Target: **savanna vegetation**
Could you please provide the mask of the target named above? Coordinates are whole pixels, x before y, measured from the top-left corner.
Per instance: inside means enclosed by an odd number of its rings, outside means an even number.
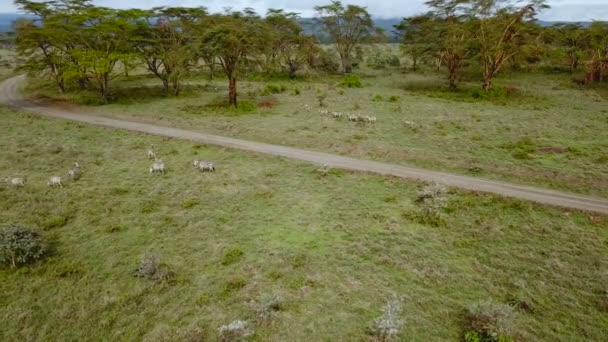
[[[0,340],[55,340],[238,341],[396,340],[509,341],[600,341],[608,329],[608,221],[606,217],[392,178],[357,173],[210,146],[44,118],[0,106],[0,176],[0,266]],[[467,0],[430,0],[427,13],[404,19],[391,33],[378,30],[366,8],[334,1],[317,7],[313,21],[276,8],[262,15],[248,9],[211,14],[206,8],[166,7],[124,10],[99,7],[86,0],[14,1],[23,11],[35,16],[15,23],[15,33],[0,52],[0,80],[25,71],[29,76],[23,95],[46,105],[80,106],[95,114],[384,161],[607,197],[608,191],[608,23],[541,25],[535,19],[546,6],[545,1]],[[78,161],[79,179],[64,177],[62,186],[48,187],[49,176],[65,174]],[[152,173],[146,152],[150,147],[163,161],[163,172]],[[193,167],[193,159],[213,161],[217,172],[200,172]],[[399,44],[386,43],[390,34]]]
[[[517,5],[504,1],[428,1],[429,13],[406,19],[394,29],[403,43],[398,45],[381,43],[387,34],[375,28],[365,8],[336,2],[316,8],[318,15],[314,22],[300,20],[296,14],[272,9],[263,17],[248,9],[238,12],[213,14],[202,8],[158,8],[151,10],[117,10],[94,7],[87,2],[17,2],[25,10],[38,15],[38,21],[17,22],[17,50],[26,61],[20,67],[37,76],[30,78],[29,94],[38,97],[95,106],[88,109],[100,114],[138,119],[233,136],[474,175],[603,196],[607,194],[608,142],[603,133],[608,128],[607,109],[608,89],[604,82],[608,24],[596,21],[587,27],[573,24],[541,27],[533,19],[546,6],[538,0]],[[349,124],[316,115],[318,109],[338,112],[370,114],[378,118],[376,125]],[[312,23],[321,32],[317,37],[308,26]],[[317,44],[328,39],[334,44]]]
[[[27,247],[36,257],[14,267],[9,259],[0,269],[0,312],[2,340],[90,339],[203,340],[245,334],[254,340],[458,340],[466,336],[504,336],[502,340],[603,340],[608,323],[607,252],[608,223],[604,217],[543,207],[525,202],[456,191],[393,178],[345,172],[276,158],[133,133],[104,129],[2,109],[0,173],[28,177],[25,187],[0,186],[0,261],[6,261],[5,252],[15,250],[4,238],[15,235],[13,226],[20,225],[19,252]],[[76,159],[81,163],[82,177],[59,188],[45,186],[49,174],[63,173]],[[146,151],[152,144],[168,166],[165,175],[149,174]],[[201,174],[192,168],[192,158],[216,161],[216,173]]]

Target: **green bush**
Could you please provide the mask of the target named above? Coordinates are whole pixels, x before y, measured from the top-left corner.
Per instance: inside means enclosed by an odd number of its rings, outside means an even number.
[[[376,94],[372,99],[372,101],[377,102],[382,102],[383,100],[383,96],[379,94]]]
[[[393,102],[398,102],[400,99],[400,97],[398,96],[392,95],[394,96],[390,96],[388,100],[388,102],[395,103]]]
[[[46,244],[37,232],[28,229],[20,226],[11,225],[0,229],[0,264],[8,265],[13,268],[17,266],[34,262],[40,259],[44,256],[48,249]]]
[[[342,81],[339,84],[340,87],[353,88],[361,88],[363,87],[362,83],[360,79],[357,75],[351,75],[346,75]]]

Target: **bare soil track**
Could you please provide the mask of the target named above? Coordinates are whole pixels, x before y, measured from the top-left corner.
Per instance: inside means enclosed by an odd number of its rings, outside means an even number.
[[[27,79],[22,75],[4,81],[0,85],[0,103],[16,108],[45,116],[77,121],[90,124],[158,135],[181,139],[186,139],[203,143],[274,155],[321,164],[326,164],[332,167],[399,177],[439,183],[468,190],[496,194],[509,197],[532,201],[543,204],[608,214],[608,200],[550,190],[452,174],[412,167],[359,159],[283,146],[262,143],[196,132],[187,130],[97,116],[75,111],[38,105],[23,98],[19,92],[19,88]]]

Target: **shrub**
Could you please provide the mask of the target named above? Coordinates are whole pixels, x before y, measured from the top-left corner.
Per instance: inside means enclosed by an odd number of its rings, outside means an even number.
[[[296,96],[301,94],[301,91],[299,87],[295,87],[292,92],[292,95]]]
[[[400,99],[400,97],[398,96],[393,95],[388,98],[388,102],[395,103],[393,102],[398,102]]]
[[[135,276],[159,282],[166,281],[170,280],[174,278],[174,273],[168,269],[166,265],[161,263],[160,257],[156,254],[152,253],[146,253],[141,259],[140,263],[135,271]]]
[[[443,185],[435,183],[424,187],[419,192],[418,190],[416,201],[420,207],[420,214],[415,216],[421,224],[429,224],[435,226],[441,226],[444,222],[443,215],[443,211],[447,206],[447,195],[448,189]]]
[[[335,50],[331,49],[320,49],[317,64],[316,62],[316,67],[321,70],[327,73],[335,73],[339,71],[340,65],[337,59]]]
[[[374,96],[372,100],[372,101],[377,102],[382,102],[383,100],[383,96],[379,94],[378,94]]]
[[[355,75],[349,74],[351,75],[346,75],[342,81],[339,84],[340,87],[353,88],[361,88],[363,87],[362,83],[360,79],[357,75]]]
[[[511,306],[493,302],[491,299],[473,304],[467,310],[467,315],[466,320],[467,324],[465,338],[468,341],[496,342],[497,341],[510,341],[513,330],[514,309]]]
[[[241,320],[237,320],[232,322],[227,325],[222,325],[219,329],[219,335],[220,341],[235,341],[240,340],[253,335],[254,331],[249,327],[249,323]]]
[[[14,268],[20,265],[26,264],[37,261],[43,257],[47,251],[47,245],[40,236],[36,232],[20,226],[12,225],[0,229],[0,264],[10,265],[10,267]]]
[[[269,319],[273,317],[276,311],[279,311],[281,308],[282,301],[281,297],[275,294],[267,294],[262,296],[259,303],[256,311],[258,315],[263,319]]]
[[[396,298],[392,298],[383,308],[382,315],[375,319],[373,321],[369,328],[369,333],[374,336],[382,340],[390,340],[396,337],[400,332],[404,322],[400,317],[401,315],[401,302]]]

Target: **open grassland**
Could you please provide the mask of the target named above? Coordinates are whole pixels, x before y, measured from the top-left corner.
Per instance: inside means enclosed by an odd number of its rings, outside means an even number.
[[[203,76],[190,79],[182,97],[166,97],[161,94],[159,82],[150,76],[132,76],[118,80],[114,85],[116,100],[107,105],[90,107],[86,109],[102,115],[122,117],[198,130],[206,132],[396,163],[413,165],[495,179],[505,180],[606,197],[608,192],[608,99],[602,96],[604,89],[580,89],[573,85],[570,77],[565,75],[521,74],[506,75],[497,81],[497,91],[488,95],[479,92],[479,82],[463,83],[459,92],[446,91],[442,78],[433,73],[405,73],[400,69],[373,70],[365,68],[360,72],[363,88],[340,87],[341,76],[322,76],[299,80],[260,80],[253,76],[239,84],[240,97],[244,104],[238,111],[215,106],[226,97],[226,80],[209,81]],[[354,123],[319,115],[318,109],[377,116],[377,124]],[[35,83],[28,90],[40,97],[58,98],[54,90],[43,84]],[[94,102],[94,94],[76,93],[62,99],[83,103]],[[327,107],[320,107],[320,96]],[[305,105],[311,106],[310,112],[304,109]]]
[[[464,310],[469,304],[488,299],[516,306],[515,339],[531,341],[599,341],[605,339],[608,323],[608,224],[605,217],[554,209],[492,196],[451,191],[440,222],[433,225],[421,223],[415,191],[422,185],[398,179],[332,170],[325,174],[308,164],[156,137],[91,127],[0,109],[0,175],[28,176],[25,188],[0,187],[0,221],[3,225],[16,223],[39,229],[54,247],[48,258],[30,266],[0,270],[0,340],[171,340],[199,329],[209,340],[216,340],[219,326],[238,319],[250,321],[255,332],[252,340],[289,341],[346,341],[370,339],[367,328],[389,298],[396,296],[402,300],[404,326],[397,338],[404,341],[461,339]],[[240,117],[253,131],[237,133],[256,137],[271,119],[276,123],[299,122],[290,136],[310,142],[299,125],[310,126],[309,134],[326,138],[332,130],[338,146],[346,132],[376,137],[379,145],[382,131],[390,131],[389,118],[402,120],[404,114],[387,114],[375,128],[352,127],[310,114],[291,112]],[[141,256],[151,251],[160,255],[167,268],[175,274],[173,281],[159,283],[133,276]],[[60,189],[45,186],[48,176],[65,173],[75,160],[82,164],[83,178]],[[233,121],[227,116],[208,118],[176,113],[174,118],[183,124],[195,122],[206,129]],[[167,175],[149,175],[146,150],[152,143],[169,168]],[[140,103],[136,112],[154,117],[182,100],[164,99]],[[259,315],[260,301],[269,294],[279,295],[282,303],[271,317]],[[196,158],[217,162],[216,174],[199,174],[190,164]],[[464,123],[464,106],[438,104],[437,109],[459,114]],[[490,120],[507,120],[489,112],[478,112],[484,126]],[[412,107],[424,108],[426,101],[414,101],[414,95],[405,95]],[[431,123],[443,115],[432,118],[411,115],[414,120]],[[447,145],[424,149],[441,154]],[[413,132],[399,136],[414,143]],[[572,122],[583,126],[587,117]],[[116,103],[107,108],[129,108]],[[526,125],[512,122],[520,130]],[[204,101],[190,96],[188,101]],[[321,126],[336,127],[317,131]]]

